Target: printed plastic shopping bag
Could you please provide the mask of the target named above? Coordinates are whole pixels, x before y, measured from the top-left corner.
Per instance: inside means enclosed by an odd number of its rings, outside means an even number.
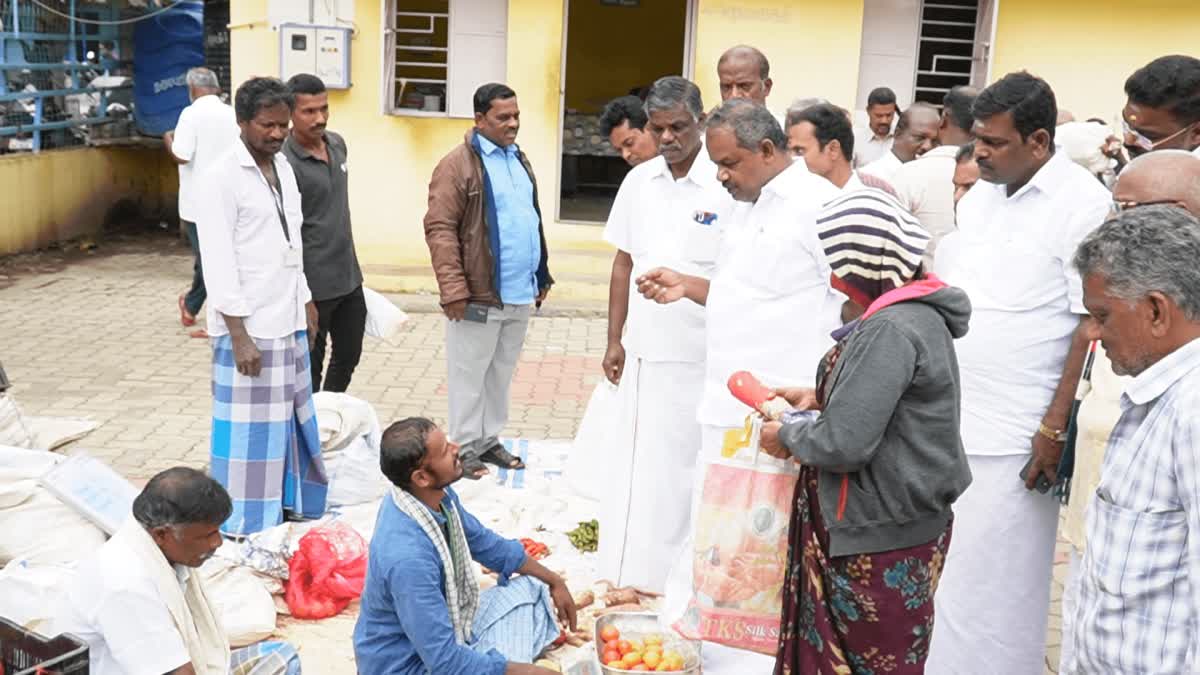
[[[692,551],[692,597],[685,614],[674,626],[685,637],[719,643],[731,647],[769,654],[777,652],[788,544],[787,537],[798,467],[789,460],[778,460],[757,451],[762,419],[748,418],[746,429],[729,432],[720,459],[710,460],[704,468]]]

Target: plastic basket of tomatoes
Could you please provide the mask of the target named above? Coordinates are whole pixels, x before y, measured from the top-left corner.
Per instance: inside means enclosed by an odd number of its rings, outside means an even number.
[[[656,672],[699,673],[699,655],[695,644],[659,629],[657,615],[650,613],[616,613],[599,617],[596,626],[596,641],[597,655],[603,674],[614,675],[635,672]]]

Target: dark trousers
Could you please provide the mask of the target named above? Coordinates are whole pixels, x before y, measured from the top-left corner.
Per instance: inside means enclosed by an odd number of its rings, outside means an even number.
[[[197,236],[197,230],[195,222],[180,221],[185,230],[190,245],[194,253],[193,278],[191,287],[185,296],[184,301],[187,311],[194,316],[199,314],[206,300],[207,295],[203,277],[200,246]]]
[[[349,385],[354,371],[360,360],[367,312],[364,294],[361,286],[346,295],[315,302],[318,313],[318,332],[311,356],[312,391],[345,392]],[[332,353],[322,389],[322,376],[326,339],[332,337]]]

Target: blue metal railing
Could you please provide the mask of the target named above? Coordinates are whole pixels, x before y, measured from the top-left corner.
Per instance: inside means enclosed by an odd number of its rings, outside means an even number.
[[[90,126],[110,121],[107,115],[109,93],[116,89],[128,89],[131,84],[114,87],[93,87],[82,83],[81,78],[86,71],[107,72],[102,64],[85,59],[86,44],[112,43],[115,49],[119,43],[117,29],[112,25],[87,25],[78,21],[78,0],[69,0],[65,9],[70,18],[64,18],[45,12],[37,5],[9,0],[7,9],[0,0],[0,19],[4,20],[6,30],[0,31],[0,139],[26,134],[31,135],[31,148],[35,153],[43,148],[43,133]],[[66,115],[66,98],[77,95],[98,95],[98,106],[92,111],[80,111],[75,118],[57,119],[54,110]],[[109,20],[119,18],[120,11],[114,2],[104,6],[89,5],[85,17]],[[28,92],[18,80],[35,79],[41,87],[50,83],[50,87]],[[21,103],[33,100],[32,113]],[[47,100],[51,100],[51,115],[47,116]],[[38,26],[38,32],[21,29]],[[61,80],[54,73],[62,73]],[[64,82],[71,86],[61,87]]]

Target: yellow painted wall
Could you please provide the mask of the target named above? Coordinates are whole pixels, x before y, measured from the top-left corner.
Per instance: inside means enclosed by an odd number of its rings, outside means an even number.
[[[123,198],[135,201],[145,214],[162,215],[174,211],[177,189],[176,170],[160,149],[108,148],[77,148],[30,154],[17,154],[0,157],[0,185],[4,186],[3,206],[0,210],[0,255],[32,250],[100,230],[109,209]]]
[[[369,282],[382,290],[429,290],[433,287],[422,225],[430,175],[437,162],[459,142],[473,123],[465,119],[424,118],[387,115],[382,112],[382,13],[380,0],[357,0],[355,21],[358,29],[351,46],[352,89],[330,93],[331,128],[345,136],[349,149],[351,208],[358,253]],[[535,168],[552,256],[556,246],[572,241],[601,248],[598,227],[553,224],[557,186],[557,158],[563,13],[562,0],[511,0],[509,4],[507,82],[517,93],[523,116],[519,142]],[[266,0],[239,0],[231,4],[231,57],[234,83],[241,82],[253,75],[278,75],[278,36],[266,26]]]
[[[727,48],[740,43],[752,44],[762,50],[769,59],[774,87],[767,106],[776,112],[782,112],[797,97],[820,96],[849,107],[853,104],[857,87],[863,12],[863,0],[699,0],[697,23],[695,79],[701,88],[705,104],[710,107],[721,101],[715,63]]]
[[[597,113],[609,99],[626,94],[633,88],[647,86],[659,77],[683,73],[687,0],[647,0],[634,7],[604,5],[598,0],[570,0],[567,54],[566,102],[567,108],[587,113]]]
[[[331,93],[332,129],[346,136],[350,152],[351,205],[357,249],[369,284],[382,291],[433,290],[434,286],[422,226],[429,177],[437,161],[456,144],[471,125],[469,120],[404,117],[382,114],[382,0],[357,0],[351,57],[353,89]],[[854,100],[862,16],[861,0],[698,0],[696,77],[709,107],[720,100],[714,65],[722,50],[739,42],[755,43],[766,51],[773,64],[776,93],[770,102],[782,110],[795,96],[819,93],[835,100]],[[530,157],[539,181],[541,208],[546,217],[552,272],[559,281],[555,295],[593,295],[607,286],[611,254],[598,226],[553,223],[556,205],[564,0],[509,0],[507,82],[518,94],[522,112],[521,146]],[[254,75],[278,75],[278,36],[266,25],[267,0],[237,0],[231,4],[231,53],[234,84]]]
[[[1111,123],[1125,103],[1124,81],[1133,71],[1159,56],[1178,53],[1200,55],[1200,0],[1062,0],[1000,0],[991,78],[998,79],[1008,72],[1025,69],[1047,80],[1055,92],[1059,107],[1071,110],[1076,118],[1101,117]]]

